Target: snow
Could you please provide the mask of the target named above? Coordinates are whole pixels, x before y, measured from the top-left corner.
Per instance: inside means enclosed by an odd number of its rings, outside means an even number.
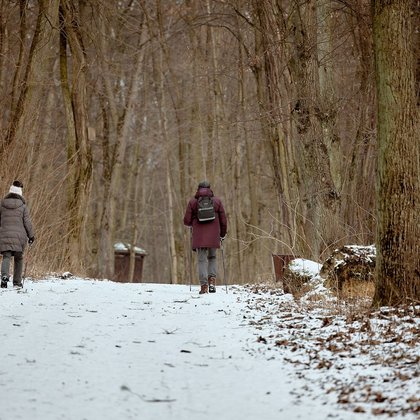
[[[312,277],[316,276],[319,272],[322,266],[322,265],[310,260],[300,258],[296,258],[289,263],[288,268],[292,271],[302,273],[308,275]]]
[[[310,260],[300,258],[296,258],[288,264],[288,269],[293,272],[302,276],[309,277],[308,284],[310,286],[308,291],[301,299],[302,302],[308,302],[321,298],[324,300],[336,301],[335,297],[332,294],[324,285],[324,279],[320,275],[320,271],[323,265]]]
[[[278,289],[230,286],[228,293],[220,286],[215,294],[199,295],[197,286],[156,284],[127,284],[76,278],[65,279],[49,278],[41,281],[25,281],[24,290],[0,289],[0,331],[2,355],[0,363],[0,420],[29,419],[192,419],[243,420],[300,419],[323,420],[327,418],[344,420],[377,418],[373,411],[379,406],[394,410],[400,418],[414,419],[413,407],[420,390],[414,375],[416,364],[404,364],[419,355],[418,342],[414,342],[420,321],[407,313],[402,317],[391,310],[381,312],[382,316],[371,322],[369,332],[365,320],[356,316],[350,323],[344,315],[333,315],[325,309],[306,308]],[[395,334],[402,337],[399,342],[373,345],[364,353],[363,341],[382,342],[392,322],[398,322]],[[371,399],[386,398],[384,403],[377,402]],[[371,391],[363,386],[370,381]]]
[[[319,299],[331,302],[336,302],[337,300],[330,290],[324,286],[324,279],[318,274],[317,274],[311,278],[308,283],[310,287],[308,292],[303,296],[301,297],[300,302],[303,303],[309,303],[315,300],[319,300]]]
[[[340,249],[336,249],[332,255],[335,258],[337,258],[337,253],[338,255],[342,254],[343,259],[336,259],[334,266],[335,269],[346,263],[346,260],[351,259],[351,256],[358,256],[362,260],[369,262],[374,262],[376,258],[376,246],[374,245],[365,246],[357,245],[345,245]]]
[[[345,245],[345,248],[348,248],[355,252],[359,251],[361,254],[366,255],[364,254],[369,254],[373,256],[376,256],[376,246],[374,245],[368,245],[370,246],[362,245]]]
[[[296,303],[282,295],[266,289],[259,290],[257,286],[253,286],[254,296],[249,299],[250,317],[254,326],[260,330],[259,341],[265,344],[267,357],[280,348],[283,358],[296,366],[296,374],[306,378],[309,382],[306,386],[306,396],[316,396],[323,392],[336,394],[338,402],[359,415],[359,413],[383,414],[390,417],[417,419],[416,413],[420,412],[420,384],[418,380],[420,355],[419,341],[420,325],[420,307],[395,309],[391,308],[382,308],[376,312],[371,312],[370,306],[353,306],[335,299],[327,299],[324,306],[305,298]],[[316,282],[318,276],[311,280]]]
[[[119,242],[114,244],[114,249],[115,251],[124,252],[129,252],[130,250],[131,244]],[[139,254],[146,255],[147,253],[145,250],[139,247],[135,246],[134,248],[134,252],[137,254]]]

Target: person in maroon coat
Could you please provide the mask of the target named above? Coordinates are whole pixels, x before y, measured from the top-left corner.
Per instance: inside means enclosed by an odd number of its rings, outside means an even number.
[[[194,197],[189,202],[184,217],[184,224],[192,229],[192,249],[197,252],[198,260],[198,269],[201,288],[199,294],[212,293],[216,291],[215,287],[217,274],[216,251],[220,247],[220,243],[226,235],[227,231],[227,220],[224,208],[220,199],[214,196],[213,192],[208,181],[203,181],[199,183],[198,189]],[[213,201],[215,216],[214,220],[203,223],[198,220],[198,204],[200,197],[211,197]]]

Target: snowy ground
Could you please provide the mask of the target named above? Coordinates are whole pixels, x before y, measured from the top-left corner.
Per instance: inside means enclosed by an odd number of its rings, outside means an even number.
[[[22,292],[9,289],[0,291],[0,333],[2,356],[0,360],[0,419],[73,419],[180,419],[244,420],[299,419],[324,420],[329,418],[342,420],[384,418],[394,414],[395,418],[415,419],[418,414],[420,392],[418,378],[419,347],[415,339],[419,329],[419,319],[408,314],[401,318],[400,341],[386,343],[384,330],[395,315],[387,311],[370,330],[381,331],[378,338],[369,333],[356,318],[352,320],[296,305],[289,296],[276,291],[254,287],[230,287],[228,295],[220,286],[216,294],[199,296],[195,287],[153,284],[125,284],[77,279],[47,279],[39,282],[27,281]],[[370,339],[369,347],[359,344]]]

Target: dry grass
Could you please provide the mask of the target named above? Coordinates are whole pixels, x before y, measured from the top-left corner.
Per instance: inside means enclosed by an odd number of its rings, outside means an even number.
[[[361,299],[365,300],[366,299],[372,299],[374,294],[375,288],[374,283],[370,281],[368,282],[353,280],[349,280],[343,284],[342,290],[337,294],[340,299],[351,301]]]

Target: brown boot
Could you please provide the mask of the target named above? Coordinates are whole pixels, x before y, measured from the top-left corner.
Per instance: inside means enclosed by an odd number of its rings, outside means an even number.
[[[209,277],[208,281],[209,287],[208,286],[209,292],[210,293],[215,293],[216,291],[215,282],[216,284],[216,278],[214,277]]]
[[[208,284],[203,284],[202,283],[201,288],[199,292],[199,294],[204,294],[208,293],[209,289],[209,288]]]

